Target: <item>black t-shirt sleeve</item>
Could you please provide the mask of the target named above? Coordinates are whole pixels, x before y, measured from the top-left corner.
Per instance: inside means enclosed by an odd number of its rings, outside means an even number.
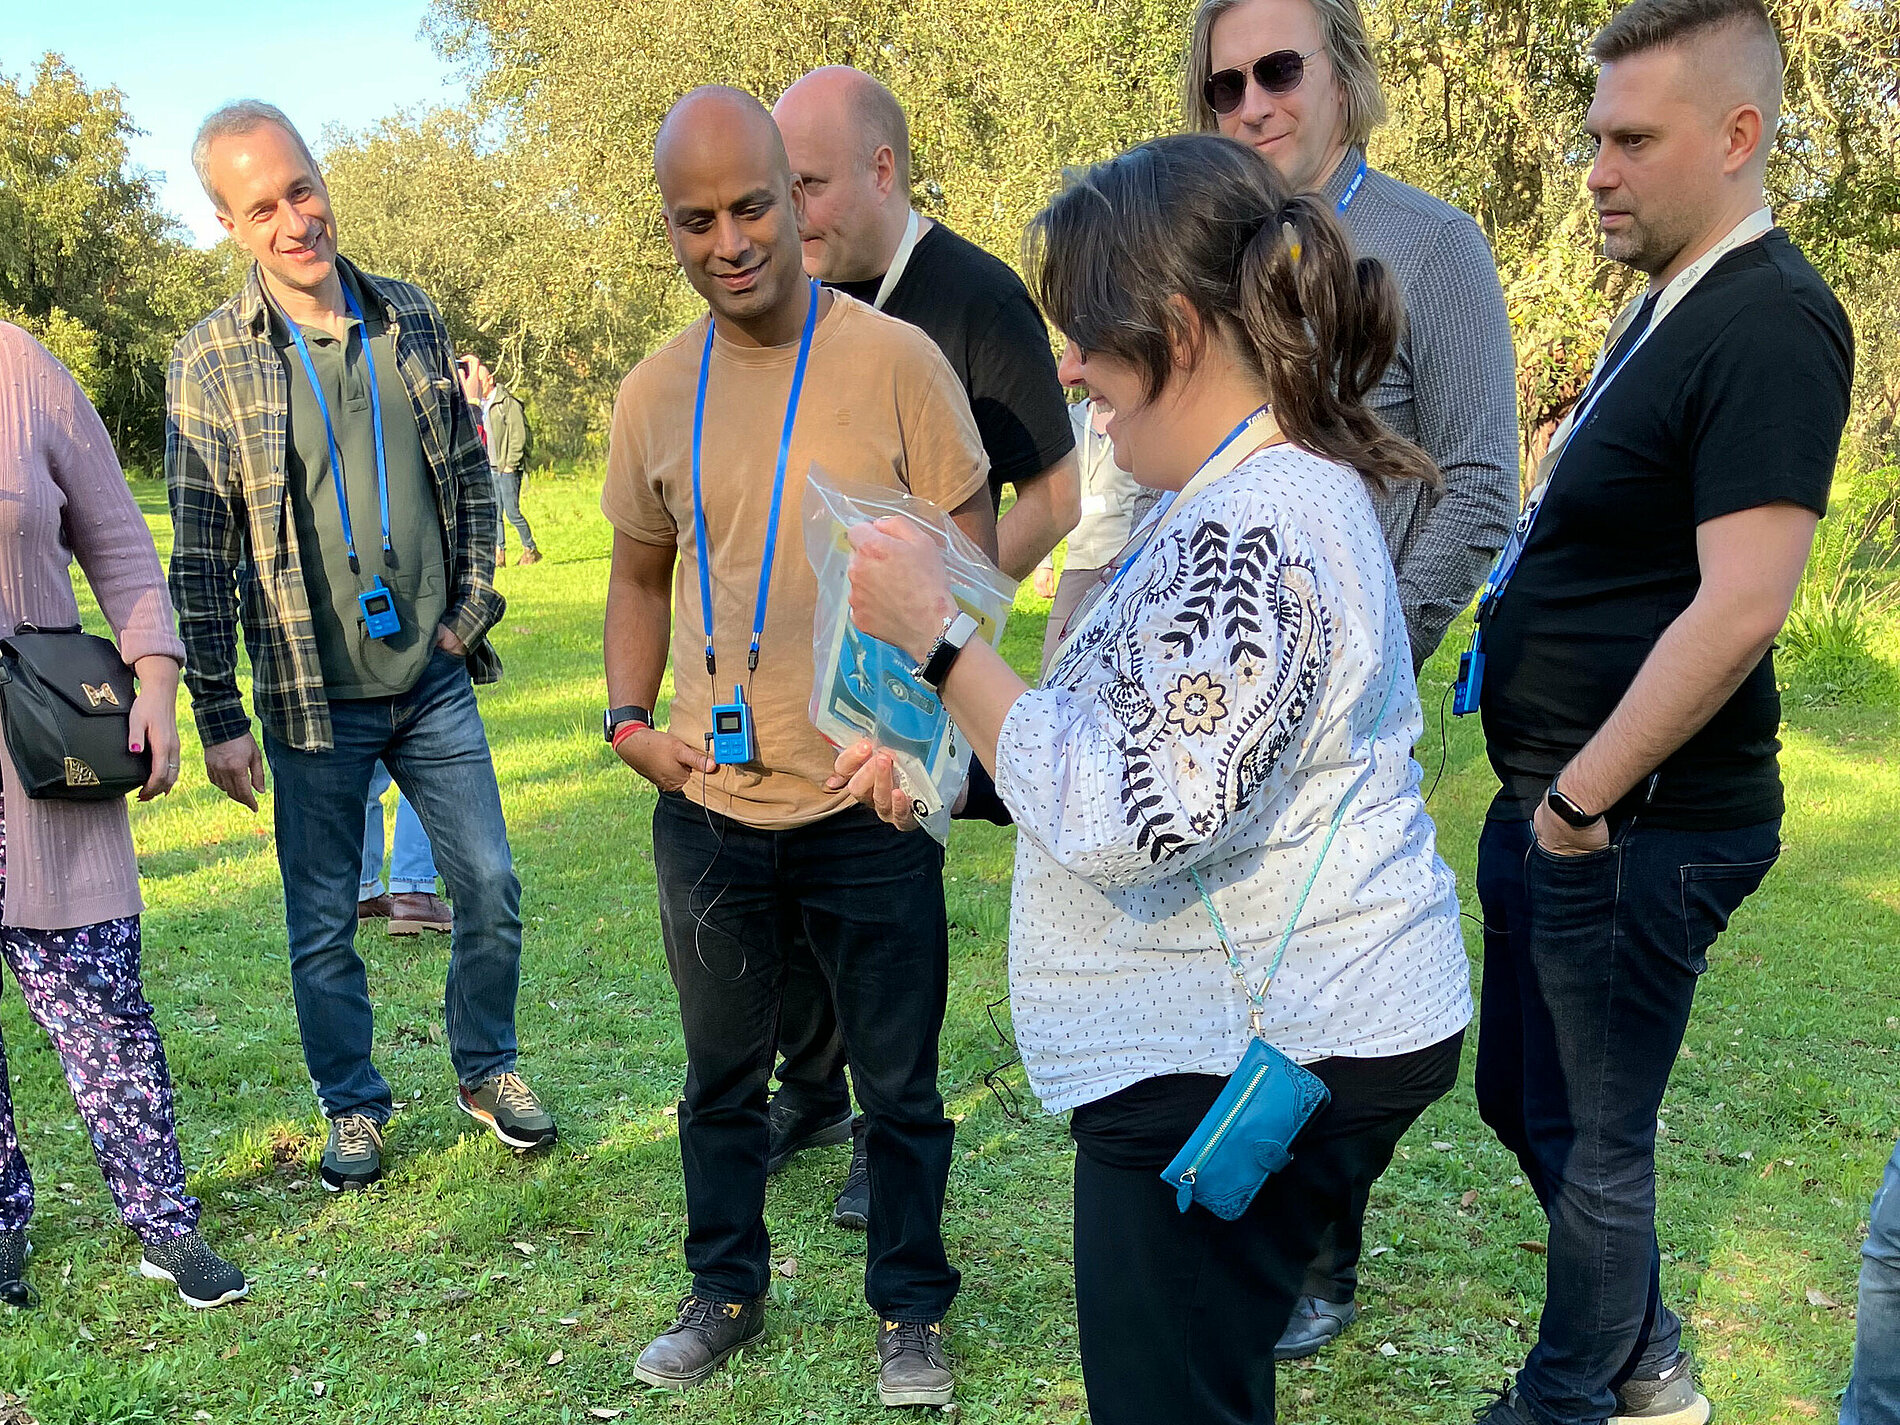
[[[1844,315],[1833,303],[1822,304],[1809,294],[1788,294],[1784,299],[1752,302],[1741,309],[1699,366],[1684,395],[1684,432],[1690,447],[1695,522],[1699,524],[1740,511],[1778,502],[1792,502],[1824,516],[1849,404],[1852,375],[1852,337]]]
[[[991,459],[991,487],[1030,481],[1074,449],[1074,436],[1047,331],[1025,290],[999,292],[985,322],[979,315],[968,337],[968,396],[983,444]]]

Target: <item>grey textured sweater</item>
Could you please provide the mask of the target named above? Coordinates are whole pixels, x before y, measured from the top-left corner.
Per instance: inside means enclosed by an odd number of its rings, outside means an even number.
[[[1407,308],[1407,330],[1397,354],[1373,394],[1371,405],[1393,431],[1419,444],[1441,468],[1446,486],[1440,495],[1415,484],[1372,495],[1396,570],[1415,666],[1422,665],[1475,593],[1517,515],[1519,484],[1515,359],[1509,321],[1494,258],[1474,219],[1443,201],[1373,168],[1342,217],[1360,253],[1380,259],[1394,274]],[[1350,151],[1321,191],[1336,204],[1356,171],[1362,150]]]

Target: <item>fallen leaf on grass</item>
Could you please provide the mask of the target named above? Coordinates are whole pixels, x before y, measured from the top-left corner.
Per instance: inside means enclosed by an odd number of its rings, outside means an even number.
[[[1453,1150],[1456,1145],[1452,1142],[1441,1140],[1434,1140],[1430,1145],[1434,1151],[1447,1152]]]
[[[779,1275],[788,1279],[793,1278],[797,1275],[798,1267],[798,1260],[794,1257],[789,1257],[778,1265],[776,1269]]]
[[[1398,1348],[1392,1343],[1388,1341],[1381,1344],[1378,1349],[1381,1355],[1388,1358],[1396,1357],[1399,1353]]]
[[[1547,1245],[1542,1242],[1526,1240],[1518,1242],[1516,1247],[1536,1255],[1547,1255]]]
[[[1812,1307],[1831,1310],[1839,1309],[1839,1303],[1820,1290],[1814,1289],[1808,1289],[1805,1294],[1807,1303]]]
[[[525,1257],[532,1257],[537,1250],[533,1244],[523,1241],[515,1241],[512,1246]]]
[[[1459,1203],[1460,1209],[1468,1209],[1475,1205],[1479,1197],[1478,1189],[1471,1189],[1462,1194]]]
[[[623,1416],[626,1412],[620,1409],[605,1407],[589,1407],[587,1413],[591,1418],[605,1421],[616,1420]]]
[[[553,1366],[561,1364],[564,1360],[564,1351],[557,1349],[550,1354],[546,1361],[546,1365]]]

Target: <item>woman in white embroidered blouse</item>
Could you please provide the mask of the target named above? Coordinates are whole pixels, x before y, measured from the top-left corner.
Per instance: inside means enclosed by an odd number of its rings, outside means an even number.
[[[1096,1425],[1248,1425],[1273,1419],[1273,1354],[1320,1235],[1388,1163],[1399,1136],[1453,1083],[1471,999],[1451,873],[1438,857],[1410,751],[1423,726],[1399,596],[1365,482],[1437,479],[1425,454],[1380,426],[1363,400],[1391,356],[1403,316],[1389,275],[1352,252],[1322,201],[1289,195],[1259,155],[1222,137],[1185,136],[1151,141],[1074,179],[1036,220],[1039,299],[1068,342],[1061,375],[1115,413],[1107,426],[1118,463],[1168,495],[1059,649],[1044,688],[1032,691],[980,640],[956,657],[941,685],[945,703],[986,765],[1020,828],[1010,937],[1011,1006],[1025,1065],[1046,1108],[1074,1111],[1077,1294],[1084,1373]],[[1195,1204],[1184,1214],[1159,1174],[1210,1108],[1249,1041],[1249,1011],[1194,882],[1198,874],[1256,985],[1296,915],[1285,961],[1266,991],[1261,1028],[1270,1043],[1326,1081],[1332,1095],[1242,1217],[1228,1223]],[[895,521],[854,531],[852,612],[862,630],[924,658],[954,612],[932,544]],[[908,818],[885,756],[864,745],[840,757],[839,779],[900,825]]]

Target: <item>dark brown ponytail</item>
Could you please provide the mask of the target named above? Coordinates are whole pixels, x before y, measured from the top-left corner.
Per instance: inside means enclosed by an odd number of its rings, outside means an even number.
[[[1174,342],[1182,335],[1177,296],[1197,312],[1203,331],[1226,335],[1238,357],[1256,373],[1285,435],[1301,447],[1351,465],[1379,486],[1398,481],[1441,482],[1426,452],[1386,429],[1365,403],[1398,348],[1404,313],[1395,284],[1382,263],[1354,257],[1346,233],[1320,199],[1289,195],[1271,166],[1253,150],[1220,135],[1196,134],[1157,138],[1075,175],[1030,225],[1027,247],[1038,296],[1050,320],[1081,348],[1126,360],[1143,374],[1145,399],[1153,399],[1174,373]]]
[[[1295,444],[1351,465],[1380,486],[1410,480],[1440,484],[1440,472],[1421,448],[1391,432],[1365,403],[1395,354],[1403,332],[1403,303],[1387,268],[1375,259],[1354,257],[1347,234],[1319,198],[1296,194],[1260,227],[1242,254],[1239,275],[1239,316],[1245,342],[1260,370],[1281,429]]]

